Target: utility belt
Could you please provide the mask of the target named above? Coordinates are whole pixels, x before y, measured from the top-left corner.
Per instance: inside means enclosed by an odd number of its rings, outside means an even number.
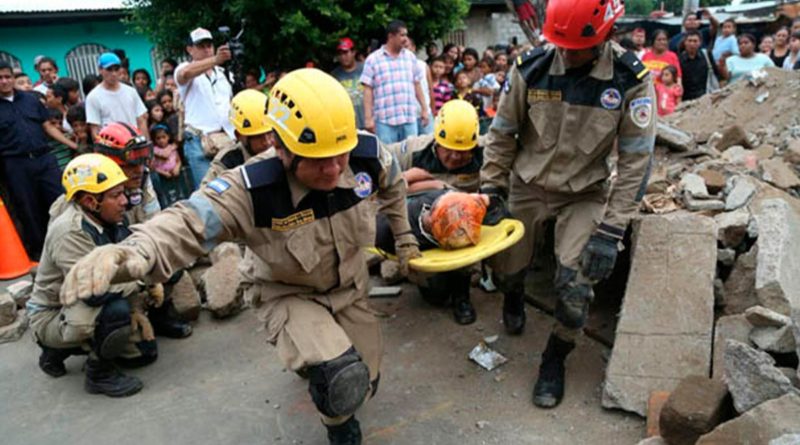
[[[222,130],[220,130],[206,134],[203,131],[189,125],[185,125],[185,131],[188,133],[199,139],[200,139],[204,156],[209,159],[213,159],[219,152],[234,145],[236,143]]]

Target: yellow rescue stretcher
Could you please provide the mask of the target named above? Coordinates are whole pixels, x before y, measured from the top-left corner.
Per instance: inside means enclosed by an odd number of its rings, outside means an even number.
[[[494,226],[481,226],[480,242],[476,245],[454,250],[446,250],[437,248],[421,251],[422,256],[411,260],[409,265],[412,269],[422,272],[444,272],[459,269],[471,265],[496,254],[506,249],[519,241],[524,234],[524,225],[520,221],[513,219],[505,219]],[[373,246],[369,251],[394,259],[394,255],[389,254]]]

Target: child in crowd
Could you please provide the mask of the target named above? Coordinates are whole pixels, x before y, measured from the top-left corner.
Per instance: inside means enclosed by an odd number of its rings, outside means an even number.
[[[508,57],[506,53],[502,52],[498,52],[494,60],[495,62],[495,71],[502,71],[503,73],[507,72],[509,68],[508,63]]]
[[[156,124],[150,128],[150,133],[153,144],[154,157],[150,164],[150,168],[158,174],[151,176],[159,202],[162,208],[166,208],[178,201],[187,198],[189,194],[185,179],[181,176],[181,162],[178,150],[170,135],[169,128],[164,124]]]
[[[146,102],[145,103],[148,110],[148,127],[158,124],[165,124],[164,111],[161,104],[155,100],[151,100]]]
[[[784,60],[782,68],[786,70],[793,70],[794,67],[800,59],[798,56],[800,53],[800,32],[796,32],[791,35],[789,42],[789,52]]]
[[[469,75],[464,70],[460,70],[456,75],[456,80],[455,84],[456,90],[456,97],[472,104],[478,112],[479,117],[484,116],[485,114],[482,105],[483,103],[481,98],[478,94],[474,93],[471,87],[472,83]]]
[[[493,106],[494,95],[500,92],[501,86],[498,82],[494,73],[494,59],[487,56],[482,59],[478,65],[480,70],[483,75],[481,79],[473,85],[474,92],[482,96],[483,108],[485,111],[491,109]]]
[[[455,74],[454,70],[455,66],[455,60],[451,56],[447,54],[442,55],[444,61],[445,69],[445,79],[451,82],[451,83],[455,81]]]
[[[67,112],[67,120],[72,129],[71,139],[78,144],[78,154],[92,153],[91,144],[89,137],[88,127],[86,119],[85,109],[83,105],[78,105],[70,108]]]
[[[678,73],[676,67],[672,65],[668,65],[661,71],[660,82],[655,84],[657,99],[658,116],[665,116],[671,114],[680,102],[683,92],[681,85],[677,83],[677,79]]]
[[[174,140],[178,140],[180,126],[179,123],[179,116],[177,111],[173,93],[168,90],[164,90],[158,93],[156,100],[161,106],[164,117],[164,121],[170,129],[170,132]]]
[[[50,147],[50,153],[54,155],[58,164],[59,170],[63,172],[64,167],[76,156],[76,152],[64,144],[51,138],[48,143]],[[62,124],[64,116],[60,110],[52,108],[48,108],[48,122],[64,134],[65,132]]]
[[[466,48],[463,52],[462,58],[463,68],[459,73],[463,71],[468,75],[471,85],[481,80],[482,74],[477,65],[479,60],[477,51],[473,48]]]
[[[433,91],[432,100],[433,104],[432,112],[434,116],[438,114],[439,109],[447,102],[455,97],[455,87],[448,79],[446,71],[446,61],[451,58],[445,54],[432,58],[431,68]]]
[[[27,74],[23,73],[16,73],[15,76],[15,88],[19,91],[32,91],[33,85],[30,78]]]
[[[729,18],[724,21],[721,26],[721,35],[717,36],[713,46],[712,55],[714,60],[721,60],[732,55],[739,55],[739,51],[736,34],[736,24],[733,18]]]

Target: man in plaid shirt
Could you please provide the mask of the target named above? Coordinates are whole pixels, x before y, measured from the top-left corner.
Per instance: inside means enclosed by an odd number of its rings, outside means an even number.
[[[364,85],[364,106],[365,128],[376,134],[381,141],[386,144],[402,141],[411,136],[417,136],[417,115],[421,107],[420,118],[422,125],[427,125],[429,117],[427,107],[421,85],[422,78],[425,74],[418,65],[416,56],[405,47],[408,36],[407,26],[401,21],[395,19],[387,27],[387,42],[381,48],[369,55],[365,62],[360,82]]]

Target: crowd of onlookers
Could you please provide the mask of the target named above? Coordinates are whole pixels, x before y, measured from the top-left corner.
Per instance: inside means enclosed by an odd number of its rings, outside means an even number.
[[[152,142],[154,151],[147,179],[163,208],[183,198],[199,186],[214,154],[232,146],[238,139],[228,118],[233,90],[230,74],[223,68],[232,56],[226,45],[215,48],[210,31],[198,27],[190,34],[186,48],[188,60],[179,64],[170,57],[163,60],[156,80],[144,69],[132,69],[123,49],[102,54],[97,61],[97,74],[89,74],[80,80],[61,76],[56,60],[41,55],[34,61],[38,79],[7,67],[11,75],[8,90],[1,93],[8,100],[0,102],[0,124],[17,130],[0,135],[1,184],[12,197],[23,229],[39,234],[23,234],[27,245],[40,246],[47,219],[47,208],[60,191],[60,171],[75,155],[89,151],[100,128],[110,122],[123,122]],[[397,142],[411,136],[433,134],[433,122],[443,105],[453,99],[464,99],[474,105],[480,117],[481,134],[486,132],[497,108],[499,97],[512,63],[525,48],[517,45],[496,45],[481,52],[448,42],[440,49],[435,43],[427,46],[421,59],[404,23],[395,20],[387,26],[385,44],[358,45],[350,38],[341,38],[336,47],[336,64],[331,73],[348,90],[353,102],[358,128],[373,132],[385,143]],[[719,22],[706,10],[684,17],[682,32],[671,37],[663,29],[648,33],[641,27],[614,37],[622,46],[634,51],[654,75],[659,115],[670,114],[680,102],[700,97],[759,68],[773,66],[800,70],[800,20],[758,40],[750,33],[738,33],[734,19]],[[285,71],[267,72],[260,68],[245,70],[244,87],[268,92]],[[42,124],[35,138],[24,132],[18,124],[24,116]],[[41,104],[39,108],[26,101],[16,101],[17,92],[27,92]],[[21,155],[27,156],[28,167],[19,169]],[[53,159],[54,169],[42,161],[44,154]],[[701,19],[708,20],[710,27],[701,29]],[[39,256],[35,246],[32,256]]]
[[[619,40],[622,45],[635,52],[652,73],[656,86],[658,113],[662,116],[672,113],[681,101],[696,99],[723,86],[727,83],[734,82],[751,72],[766,67],[775,67],[791,70],[800,70],[800,19],[795,19],[790,28],[782,27],[772,34],[762,35],[760,43],[752,33],[738,33],[735,19],[729,18],[720,23],[707,9],[683,17],[683,31],[670,38],[665,30],[657,29],[648,36],[643,28],[636,28],[627,36]],[[701,19],[708,20],[710,27],[701,29]]]

